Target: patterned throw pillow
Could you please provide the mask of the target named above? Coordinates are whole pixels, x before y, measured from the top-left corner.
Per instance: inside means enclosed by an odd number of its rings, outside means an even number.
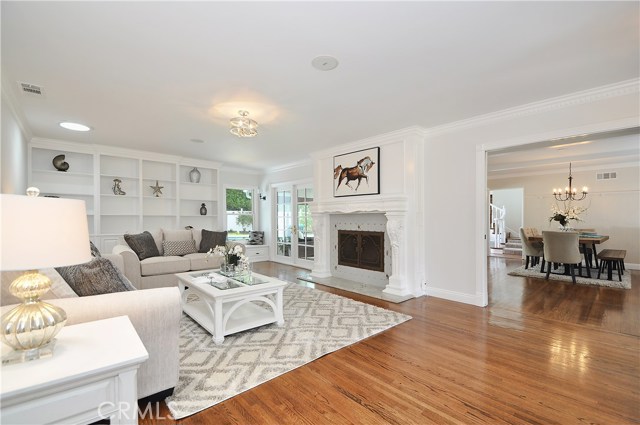
[[[101,254],[97,247],[96,247],[92,241],[90,241],[90,248],[92,257],[101,257]]]
[[[161,255],[150,232],[146,231],[139,234],[130,235],[125,233],[124,238],[131,249],[136,253],[140,260]]]
[[[164,256],[180,256],[188,254],[197,252],[195,245],[195,240],[192,239],[190,240],[168,241],[168,240],[163,241]]]
[[[103,257],[95,257],[87,263],[64,267],[60,267],[55,269],[69,285],[74,292],[79,296],[87,296],[118,292],[130,291],[136,289],[117,267],[109,260]]]
[[[264,243],[264,231],[250,231],[249,236],[247,244],[252,245],[263,245]]]
[[[198,252],[205,253],[217,246],[225,246],[227,238],[227,231],[221,232],[211,231],[202,229],[202,238]]]

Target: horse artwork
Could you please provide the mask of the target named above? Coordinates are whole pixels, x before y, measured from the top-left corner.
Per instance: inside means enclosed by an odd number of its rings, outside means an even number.
[[[355,152],[334,157],[334,192],[334,196],[348,196],[374,194],[379,194],[379,148],[373,148]],[[356,163],[352,166],[343,166],[342,164],[349,165]],[[363,186],[363,179],[365,183]]]

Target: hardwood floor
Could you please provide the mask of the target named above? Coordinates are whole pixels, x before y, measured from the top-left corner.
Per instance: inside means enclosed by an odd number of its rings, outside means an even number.
[[[180,420],[180,424],[497,424],[561,424],[584,423],[617,424],[638,423],[640,419],[640,351],[639,288],[640,272],[632,271],[632,290],[620,290],[567,284],[506,275],[507,268],[519,265],[515,260],[489,257],[490,307],[480,308],[430,297],[424,297],[396,304],[317,285],[320,289],[411,315],[413,319],[380,334],[326,356],[193,416]],[[254,271],[292,281],[302,270],[274,263],[256,263]],[[163,402],[158,411],[154,408],[140,419],[143,424],[172,424]]]

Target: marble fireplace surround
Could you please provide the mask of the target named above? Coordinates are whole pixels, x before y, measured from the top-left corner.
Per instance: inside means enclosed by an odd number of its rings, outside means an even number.
[[[386,230],[391,246],[391,272],[389,276],[389,282],[382,292],[389,295],[404,297],[412,295],[408,282],[408,262],[406,261],[408,252],[406,232],[407,228],[408,203],[405,197],[360,196],[323,200],[319,200],[311,205],[311,209],[314,226],[315,260],[311,275],[318,278],[325,278],[332,277],[331,264],[331,236],[330,215],[335,214],[366,214],[375,213],[384,214],[387,220],[386,225]]]

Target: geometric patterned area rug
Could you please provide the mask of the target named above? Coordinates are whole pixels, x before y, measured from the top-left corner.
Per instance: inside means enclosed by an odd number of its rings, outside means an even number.
[[[613,270],[613,280],[610,281],[606,279],[607,274],[605,270],[601,275],[601,279],[597,279],[597,269],[591,269],[592,278],[578,276],[576,271],[576,283],[584,285],[594,285],[620,289],[631,289],[631,279],[629,271],[625,269],[621,283],[618,279],[617,271]],[[522,266],[508,273],[509,275],[516,276],[531,277],[545,280],[546,272],[541,274],[539,265],[528,269],[523,268],[526,266]],[[572,284],[572,280],[570,275],[559,274],[555,274],[553,269],[548,279],[566,282]],[[562,266],[557,270],[562,270]]]
[[[196,413],[332,352],[350,345],[411,319],[409,316],[325,292],[290,283],[284,288],[284,326],[278,327],[275,323],[225,337],[223,344],[215,345],[210,334],[190,318],[183,313],[179,338],[180,360],[179,380],[172,396],[165,399],[174,419],[180,419]]]

